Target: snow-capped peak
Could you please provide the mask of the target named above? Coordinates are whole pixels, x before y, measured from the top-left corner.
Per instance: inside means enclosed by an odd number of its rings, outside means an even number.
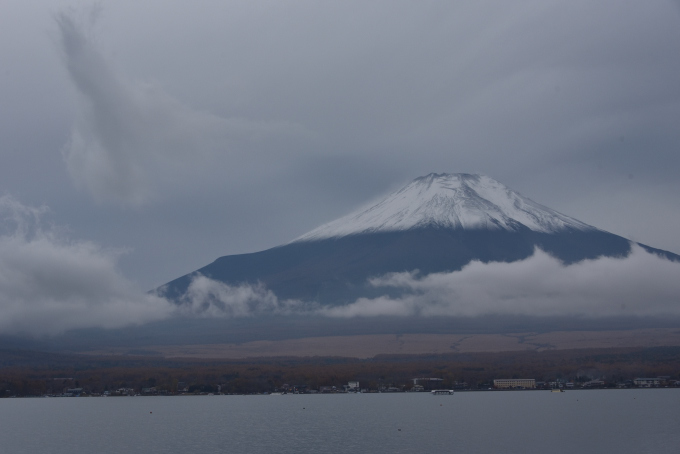
[[[586,230],[595,230],[595,228],[534,202],[487,176],[466,174],[432,174],[416,179],[401,189],[389,195],[384,199],[317,228],[293,241],[312,241],[358,234],[407,230],[428,227],[454,229],[495,229],[516,230],[524,226],[534,231],[548,233],[567,229]]]

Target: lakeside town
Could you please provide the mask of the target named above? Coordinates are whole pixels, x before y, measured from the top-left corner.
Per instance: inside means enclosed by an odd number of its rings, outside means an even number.
[[[241,395],[290,394],[429,392],[438,389],[466,391],[565,390],[652,388],[680,387],[680,347],[652,347],[567,350],[535,352],[461,353],[442,355],[385,355],[367,359],[328,357],[255,358],[233,361],[131,356],[96,356],[5,350],[0,350],[0,397],[85,396]]]
[[[4,398],[23,397],[105,397],[128,396],[170,396],[203,395],[268,395],[291,394],[318,394],[426,392],[437,394],[471,391],[496,391],[541,390],[559,391],[593,389],[671,388],[680,388],[680,380],[671,379],[670,375],[650,378],[637,378],[616,383],[598,379],[585,381],[569,381],[558,379],[551,381],[537,381],[533,379],[495,379],[490,383],[482,383],[476,387],[471,387],[468,383],[455,381],[450,388],[445,387],[444,379],[438,378],[413,378],[409,384],[396,385],[392,383],[380,384],[377,388],[361,387],[360,381],[350,381],[341,386],[330,385],[311,388],[306,385],[294,385],[284,384],[270,391],[244,393],[234,392],[223,392],[224,385],[189,385],[184,382],[177,382],[175,389],[154,386],[141,388],[123,387],[113,390],[97,391],[83,387],[66,387],[60,392],[54,392],[53,386],[48,393],[37,395],[16,395],[5,389]],[[70,377],[59,377],[51,380],[64,383],[71,382],[79,383]]]

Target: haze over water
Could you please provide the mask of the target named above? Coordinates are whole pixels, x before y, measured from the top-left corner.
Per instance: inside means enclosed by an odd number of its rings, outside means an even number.
[[[552,393],[546,391],[457,393],[453,396],[432,396],[424,393],[400,394],[153,397],[0,399],[0,422],[3,451],[19,454],[40,452],[61,453],[218,453],[229,452],[252,453],[350,453],[365,452],[414,453],[418,452],[507,453],[604,453],[675,453],[680,445],[680,416],[677,411],[680,400],[680,390],[599,390]]]

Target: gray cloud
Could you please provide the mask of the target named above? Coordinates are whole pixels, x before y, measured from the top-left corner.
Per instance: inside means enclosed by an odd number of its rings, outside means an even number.
[[[117,271],[116,262],[119,252],[102,249],[92,242],[68,240],[58,228],[48,226],[42,219],[47,209],[25,206],[11,196],[0,196],[0,224],[2,231],[0,238],[0,333],[7,334],[52,335],[76,328],[95,327],[114,328],[134,324],[140,324],[168,317],[175,308],[164,299],[139,291]]]
[[[158,84],[132,80],[113,68],[97,47],[91,28],[102,10],[96,7],[91,10],[68,9],[55,14],[64,64],[73,83],[81,96],[78,115],[69,140],[63,152],[70,176],[80,186],[85,188],[98,202],[111,202],[126,206],[141,206],[183,180],[196,183],[212,176],[211,166],[222,168],[222,177],[231,173],[235,163],[244,160],[248,142],[260,142],[284,136],[311,136],[304,128],[287,122],[258,122],[237,118],[223,118],[207,112],[194,110],[168,95]]]
[[[591,317],[680,315],[680,263],[668,261],[635,246],[631,254],[624,258],[611,258],[603,257],[566,266],[541,250],[536,250],[532,257],[522,261],[510,263],[490,263],[472,262],[460,271],[419,276],[417,272],[393,274],[372,279],[371,284],[377,287],[389,287],[409,291],[408,295],[398,298],[383,297],[371,299],[362,298],[349,305],[325,309],[320,312],[333,317],[377,316],[381,315],[402,316],[473,316],[489,314],[548,316],[580,316]]]
[[[314,306],[293,300],[281,300],[271,291],[261,284],[256,286],[245,284],[233,286],[214,280],[199,274],[194,276],[186,292],[181,298],[179,312],[185,316],[215,318],[229,318],[248,317],[262,315],[284,315],[294,313],[308,312]]]

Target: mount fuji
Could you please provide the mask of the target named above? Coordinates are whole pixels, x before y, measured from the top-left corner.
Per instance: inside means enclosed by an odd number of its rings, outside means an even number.
[[[537,203],[487,176],[467,174],[433,174],[416,179],[379,201],[317,228],[284,245],[259,252],[221,257],[209,265],[172,281],[158,291],[179,303],[194,278],[200,275],[230,285],[263,285],[279,298],[312,302],[327,306],[347,304],[361,297],[371,298],[386,293],[385,289],[369,285],[369,279],[391,273],[417,270],[422,274],[457,271],[474,260],[485,262],[512,262],[527,259],[538,248],[567,264],[603,256],[620,257],[628,255],[634,243],[624,238],[589,225]],[[680,261],[679,255],[640,244],[644,249],[670,260]]]

